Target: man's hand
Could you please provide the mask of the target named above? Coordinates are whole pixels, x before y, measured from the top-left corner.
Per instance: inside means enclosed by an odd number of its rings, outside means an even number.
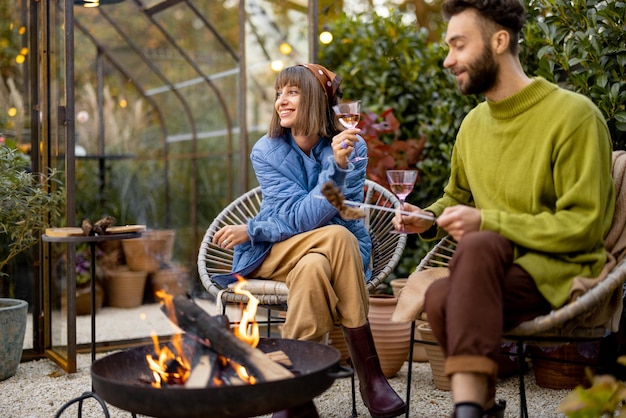
[[[458,205],[446,208],[437,220],[438,225],[444,229],[458,242],[459,242],[466,233],[479,230],[481,222],[481,214],[480,210],[469,206]]]
[[[433,224],[433,220],[426,219],[421,217],[401,214],[398,210],[392,220],[392,223],[396,230],[403,231],[401,230],[417,233],[421,233],[431,228]],[[418,207],[405,202],[401,209],[404,212],[408,212],[431,216],[433,214],[422,210]]]

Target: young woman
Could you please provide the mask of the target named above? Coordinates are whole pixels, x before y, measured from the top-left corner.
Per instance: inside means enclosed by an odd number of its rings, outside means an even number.
[[[233,272],[249,278],[264,278],[285,282],[289,289],[286,321],[281,331],[283,338],[320,341],[336,322],[341,325],[360,384],[360,390],[364,402],[373,417],[393,417],[404,413],[405,404],[390,386],[382,373],[367,319],[368,297],[366,282],[371,275],[369,265],[372,249],[370,238],[362,220],[345,220],[340,217],[337,209],[325,199],[320,199],[322,184],[332,180],[348,200],[362,201],[367,160],[349,162],[353,155],[367,155],[366,143],[358,136],[359,128],[342,130],[332,108],[341,98],[340,77],[318,64],[304,64],[286,68],[279,73],[275,82],[276,98],[274,112],[268,133],[255,144],[251,153],[251,160],[264,197],[259,214],[245,225],[226,226],[215,234],[214,243],[234,250]],[[315,405],[311,402],[301,407],[275,413],[274,417],[317,417]],[[216,280],[226,287],[234,278],[228,274]]]

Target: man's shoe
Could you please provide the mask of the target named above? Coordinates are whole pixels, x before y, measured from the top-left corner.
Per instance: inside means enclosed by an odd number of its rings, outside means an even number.
[[[483,418],[504,418],[504,412],[506,408],[506,401],[504,400],[498,400],[495,404],[495,405],[490,408],[483,413]]]
[[[481,406],[475,403],[465,402],[461,402],[463,403],[456,404],[451,418],[483,418],[483,411]]]

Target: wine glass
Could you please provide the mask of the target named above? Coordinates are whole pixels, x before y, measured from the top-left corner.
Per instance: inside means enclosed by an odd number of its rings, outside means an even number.
[[[388,182],[393,193],[397,196],[400,201],[400,208],[404,210],[404,203],[406,198],[412,191],[418,175],[418,170],[388,170],[386,173]],[[392,230],[391,233],[410,233],[410,231],[398,230]]]
[[[361,103],[360,99],[355,101],[351,101],[340,103],[332,107],[338,118],[339,122],[347,129],[354,128],[357,126],[360,119],[360,113]],[[364,157],[358,156],[355,146],[355,157],[349,161],[354,162],[368,159],[368,157]]]

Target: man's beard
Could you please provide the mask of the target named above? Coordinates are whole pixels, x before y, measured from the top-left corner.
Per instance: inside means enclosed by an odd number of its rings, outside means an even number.
[[[482,94],[490,90],[495,84],[499,67],[493,56],[492,49],[489,45],[484,47],[482,55],[467,66],[467,81],[464,85],[459,83],[459,87],[462,93],[466,95],[474,94],[477,95]]]

